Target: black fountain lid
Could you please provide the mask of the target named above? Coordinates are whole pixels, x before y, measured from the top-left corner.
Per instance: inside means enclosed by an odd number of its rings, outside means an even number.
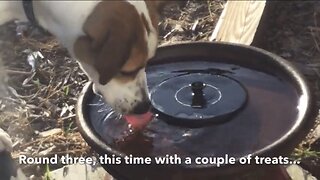
[[[229,117],[239,111],[244,105],[247,99],[247,93],[243,86],[233,79],[220,75],[201,73],[192,73],[190,74],[177,76],[166,80],[154,87],[151,91],[151,101],[153,106],[160,116],[165,116],[164,120],[171,124],[174,124],[184,126],[197,127],[209,124],[210,123],[220,123],[229,119]]]

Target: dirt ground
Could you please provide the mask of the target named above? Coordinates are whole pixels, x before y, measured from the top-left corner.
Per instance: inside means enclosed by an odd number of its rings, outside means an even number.
[[[21,153],[29,156],[51,156],[55,154],[88,155],[94,154],[81,137],[75,124],[75,106],[79,92],[88,80],[75,61],[71,59],[66,50],[60,46],[55,38],[28,24],[11,22],[0,27],[0,53],[8,75],[8,94],[0,99],[0,127],[6,130],[13,137],[14,147],[13,157],[17,158]],[[268,25],[259,27],[256,40],[254,45],[266,49],[287,59],[296,65],[306,76],[317,97],[318,107],[320,106],[320,3],[315,1],[301,2],[275,2],[269,7],[271,11],[264,16],[262,22]],[[159,40],[162,45],[184,41],[208,41],[225,3],[225,0],[203,1],[189,0],[179,6],[175,5],[165,8],[160,26]],[[320,129],[318,133],[314,130],[291,156],[302,159],[303,167],[319,178],[320,160]],[[26,174],[41,178],[47,167],[31,165],[23,165],[23,170]],[[48,167],[52,170],[59,167],[58,165]]]

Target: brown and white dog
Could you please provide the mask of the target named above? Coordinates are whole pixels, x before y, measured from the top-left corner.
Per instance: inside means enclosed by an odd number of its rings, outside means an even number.
[[[157,42],[158,9],[163,6],[164,2],[160,1],[141,1],[119,0],[117,1],[33,1],[33,8],[35,17],[39,25],[54,35],[68,50],[71,56],[77,60],[90,79],[94,84],[94,90],[102,95],[107,103],[111,105],[115,110],[124,114],[140,114],[144,113],[148,110],[149,106],[148,94],[146,86],[146,81],[145,66],[147,62],[155,53]],[[0,1],[0,25],[15,19],[27,20],[21,1]],[[6,150],[11,151],[11,142],[8,135],[4,131],[0,130],[0,152]]]

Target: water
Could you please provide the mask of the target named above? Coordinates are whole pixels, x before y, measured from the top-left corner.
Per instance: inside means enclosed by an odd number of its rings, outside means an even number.
[[[247,92],[248,98],[245,107],[235,116],[229,120],[219,124],[215,124],[200,128],[190,128],[171,125],[160,119],[162,116],[156,116],[143,132],[136,132],[122,119],[121,115],[113,113],[110,107],[103,103],[100,97],[97,96],[89,102],[89,116],[95,129],[105,142],[113,148],[128,154],[143,156],[163,156],[167,154],[178,154],[182,156],[198,157],[199,156],[225,156],[225,154],[235,157],[240,157],[254,152],[271,144],[283,136],[293,125],[298,114],[298,93],[293,86],[286,80],[276,76],[234,65],[209,62],[196,60],[192,62],[174,63],[158,65],[152,65],[147,68],[148,86],[151,89],[165,80],[180,75],[191,73],[219,74],[236,80],[244,86]]]

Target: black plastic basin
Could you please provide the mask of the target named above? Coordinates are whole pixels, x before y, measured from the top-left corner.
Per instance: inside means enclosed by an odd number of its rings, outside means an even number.
[[[154,119],[141,134],[136,141],[127,146],[119,147],[115,144],[108,142],[110,131],[104,125],[106,114],[97,113],[99,107],[93,107],[92,104],[102,100],[93,93],[91,84],[87,85],[80,96],[77,111],[77,121],[81,134],[88,143],[98,154],[111,156],[122,157],[129,154],[145,157],[152,157],[177,154],[182,157],[223,157],[227,154],[238,159],[249,155],[258,156],[270,156],[289,155],[295,146],[299,144],[307,134],[314,123],[316,112],[313,98],[306,82],[301,73],[287,61],[267,51],[253,47],[226,43],[187,43],[160,47],[146,69],[153,110],[157,115]],[[219,167],[213,164],[200,164],[158,165],[153,162],[151,165],[130,165],[123,163],[118,165],[104,164],[103,167],[117,179],[123,180],[130,179],[211,179],[216,176],[227,175],[246,172],[258,167],[254,164],[246,165],[223,165]]]

